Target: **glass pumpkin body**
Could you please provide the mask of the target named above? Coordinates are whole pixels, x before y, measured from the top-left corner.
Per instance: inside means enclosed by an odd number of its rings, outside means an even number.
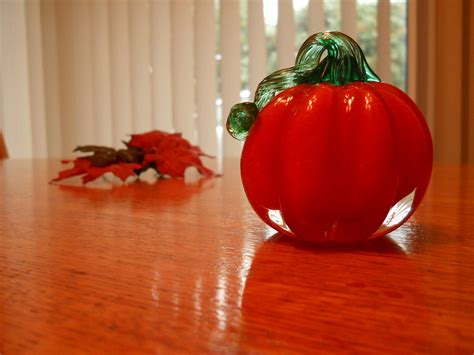
[[[400,226],[413,214],[425,194],[431,175],[433,155],[431,135],[423,115],[412,100],[403,92],[390,84],[382,83],[368,65],[360,48],[354,40],[340,32],[325,32],[310,36],[300,49],[294,67],[274,72],[260,83],[255,96],[255,103],[242,103],[233,106],[227,122],[227,129],[233,137],[245,141],[241,158],[241,173],[244,189],[250,203],[261,219],[277,231],[306,241],[352,243],[387,234]],[[325,50],[328,56],[321,57]]]
[[[270,101],[259,114],[244,144],[241,160],[241,175],[244,188],[251,205],[263,221],[282,233],[311,241],[354,242],[385,234],[397,228],[411,216],[419,204],[427,188],[431,173],[432,161],[432,146],[430,133],[422,114],[406,94],[390,85],[382,83],[364,83],[360,82],[339,86],[324,84],[310,85],[302,84],[283,91]]]

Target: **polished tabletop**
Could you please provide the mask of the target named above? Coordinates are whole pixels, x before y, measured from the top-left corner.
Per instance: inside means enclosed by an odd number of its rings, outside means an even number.
[[[362,245],[343,248],[317,247],[293,242],[291,238],[278,235],[256,217],[246,200],[240,183],[237,160],[224,161],[224,177],[198,180],[160,180],[154,184],[139,182],[125,186],[84,188],[78,185],[60,186],[47,184],[61,166],[54,160],[0,160],[0,354],[33,353],[228,353],[305,352],[472,353],[474,349],[474,166],[435,166],[432,181],[424,201],[415,215],[407,224],[390,235]]]

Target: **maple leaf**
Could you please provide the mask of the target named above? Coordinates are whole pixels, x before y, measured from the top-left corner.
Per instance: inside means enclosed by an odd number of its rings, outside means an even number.
[[[194,167],[203,175],[208,176],[212,176],[214,175],[213,171],[205,167],[199,157],[193,152],[189,150],[179,148],[177,149],[169,149],[161,151],[158,153],[145,155],[144,162],[147,163],[154,163],[156,168],[160,174],[168,175],[172,177],[184,177],[185,170],[189,167]]]
[[[142,165],[134,163],[120,163],[102,167],[93,166],[92,162],[87,158],[78,158],[73,161],[65,160],[61,162],[66,163],[74,162],[74,167],[59,172],[58,177],[53,179],[52,182],[60,181],[74,176],[85,175],[81,178],[84,184],[100,177],[109,172],[112,173],[125,182],[128,177],[136,175],[135,171],[141,169]]]
[[[142,149],[141,148],[133,147],[128,147],[128,149],[119,149],[117,152],[117,158],[119,162],[134,163],[140,164],[142,162],[144,154]]]
[[[62,163],[75,163],[72,168],[61,171],[53,181],[59,181],[71,177],[81,175],[84,184],[100,177],[107,173],[111,172],[123,181],[132,176],[136,176],[150,167],[154,167],[159,173],[173,177],[184,177],[185,170],[189,167],[195,167],[204,176],[214,176],[214,172],[203,165],[200,156],[212,157],[204,153],[199,146],[192,145],[188,140],[184,139],[180,133],[170,133],[157,130],[139,134],[132,134],[129,142],[123,142],[128,148],[118,150],[108,147],[91,145],[79,146],[73,151],[93,154],[78,158],[73,161],[67,160]]]
[[[64,170],[59,172],[58,177],[52,179],[52,182],[58,181],[75,176],[81,175],[86,173],[88,168],[91,166],[91,161],[87,159],[83,158],[78,158],[73,161],[68,160],[64,160],[60,161],[64,164],[66,164],[72,162],[75,164],[72,168]]]
[[[99,167],[108,166],[114,164],[122,162],[129,163],[140,163],[143,158],[143,152],[141,148],[132,147],[125,149],[116,150],[116,149],[103,146],[89,145],[85,146],[79,146],[74,149],[74,152],[93,153],[92,155],[86,156],[81,158],[90,160],[93,166]]]
[[[92,165],[97,166],[107,166],[111,164],[117,163],[117,152],[115,149],[102,146],[88,145],[86,146],[77,146],[73,152],[94,153],[91,155],[83,158],[91,161]]]
[[[199,147],[192,146],[189,142],[181,137],[181,134],[169,134],[161,139],[160,143],[153,153],[145,154],[144,159],[144,164],[153,163],[158,171],[162,174],[168,175],[172,177],[183,177],[187,167],[195,167],[202,175],[213,176],[214,174],[211,170],[205,167],[198,155],[204,155]]]
[[[132,134],[131,137],[132,137],[130,141],[124,143],[129,147],[142,148],[145,152],[150,153],[155,152],[160,147],[162,143],[165,143],[167,147],[172,147],[176,148],[180,147],[193,150],[197,155],[201,156],[205,156],[211,158],[215,158],[203,152],[199,146],[194,146],[187,140],[183,138],[181,133],[169,133],[157,130],[153,131],[148,132],[141,134]]]
[[[141,148],[145,150],[149,150],[153,148],[153,147],[157,147],[166,136],[170,135],[170,133],[165,132],[157,130],[152,131],[141,134],[131,134],[131,141],[124,143],[129,147]]]
[[[125,182],[128,177],[132,176],[136,176],[135,170],[141,169],[142,165],[134,163],[121,163],[103,167],[98,167],[90,166],[86,171],[86,175],[81,178],[84,184],[91,181],[95,180],[100,177],[109,172],[113,173],[113,174],[119,178],[124,182]]]

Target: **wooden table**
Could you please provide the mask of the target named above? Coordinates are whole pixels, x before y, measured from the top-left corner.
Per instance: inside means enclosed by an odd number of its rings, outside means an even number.
[[[60,167],[56,161],[36,160],[0,160],[0,353],[92,353],[215,352],[219,353],[306,352],[473,353],[474,347],[474,167],[436,166],[427,197],[413,219],[389,237],[375,240],[363,246],[342,249],[318,248],[292,243],[288,238],[279,236],[257,219],[246,201],[240,183],[237,160],[225,161],[224,177],[187,184],[179,180],[161,181],[154,185],[139,183],[110,190],[54,186],[47,183]]]

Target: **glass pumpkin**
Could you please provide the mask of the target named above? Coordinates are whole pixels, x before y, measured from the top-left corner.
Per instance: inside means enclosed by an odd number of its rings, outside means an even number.
[[[352,243],[384,235],[398,228],[413,214],[423,198],[431,176],[433,153],[430,132],[423,115],[412,100],[403,92],[390,84],[382,83],[369,66],[358,44],[345,34],[338,32],[323,32],[310,36],[299,50],[294,67],[278,71],[265,78],[256,90],[255,101],[234,105],[228,117],[227,128],[232,137],[245,141],[241,158],[241,176],[246,195],[252,207],[263,221],[281,233],[307,241]]]

